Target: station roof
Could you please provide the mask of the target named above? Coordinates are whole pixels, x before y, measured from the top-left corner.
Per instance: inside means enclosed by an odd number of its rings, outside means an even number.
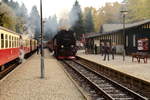
[[[123,29],[123,24],[103,24],[100,29],[100,32],[98,33],[92,33],[94,34],[91,33],[87,35],[86,34],[86,38],[91,38],[106,34],[110,34],[116,32],[124,30]],[[148,20],[145,20],[133,23],[129,24],[125,24],[125,29],[133,28],[136,27],[140,26],[144,24],[150,23],[150,19],[146,19]]]

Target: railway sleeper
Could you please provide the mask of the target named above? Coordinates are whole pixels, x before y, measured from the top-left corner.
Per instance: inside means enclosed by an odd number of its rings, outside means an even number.
[[[115,100],[134,100],[136,99],[132,98],[128,97],[130,98],[115,98]]]
[[[125,94],[108,94],[110,95],[114,98],[131,98],[131,97]]]
[[[122,93],[118,90],[104,90],[108,93],[111,94],[116,93],[114,94],[118,93],[116,94]]]

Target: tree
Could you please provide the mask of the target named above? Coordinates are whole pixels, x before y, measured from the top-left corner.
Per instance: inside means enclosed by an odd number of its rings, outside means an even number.
[[[84,32],[84,27],[83,22],[81,9],[79,4],[77,0],[76,0],[75,4],[74,4],[72,9],[70,13],[69,19],[71,20],[69,21],[72,26],[71,25],[71,29],[76,33],[76,39],[80,40],[82,36],[82,35]]]
[[[6,2],[7,6],[9,6],[12,11],[12,12],[16,15],[11,17],[14,17],[14,20],[16,24],[13,24],[14,28],[15,26],[15,31],[18,33],[24,33],[25,29],[25,26],[28,26],[26,25],[27,23],[27,18],[28,20],[27,16],[28,18],[27,10],[24,4],[21,5],[21,7],[17,1],[16,2],[12,0],[3,0],[3,2]]]
[[[2,2],[5,2],[3,3],[8,4],[9,1],[7,0],[2,0]]]
[[[130,22],[134,22],[146,19],[149,19],[150,17],[150,13],[149,15],[150,11],[149,12],[150,7],[149,4],[150,4],[149,0],[128,0],[127,5],[128,10],[127,21]]]
[[[99,32],[100,27],[103,23],[104,25],[105,19],[104,21],[105,18],[103,14],[103,11],[101,9],[97,10],[94,8],[93,9],[93,18],[94,24],[95,32]]]
[[[104,7],[101,8],[102,12],[100,13],[103,13],[104,19],[106,23],[120,23],[120,20],[119,20],[121,16],[120,11],[120,7],[121,7],[119,3],[117,2],[113,3],[106,3]]]
[[[15,31],[15,26],[14,25],[16,24],[15,19],[15,15],[10,7],[4,3],[1,3],[0,6],[0,26],[2,26],[10,29]]]
[[[90,33],[88,32],[93,32],[94,30],[93,16],[92,12],[92,8],[87,7],[87,9],[86,7],[84,11],[85,13],[84,23],[85,27],[85,32]]]

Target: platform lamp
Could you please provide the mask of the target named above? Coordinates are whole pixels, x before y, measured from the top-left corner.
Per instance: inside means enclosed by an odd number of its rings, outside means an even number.
[[[44,77],[44,57],[43,44],[43,21],[42,8],[42,0],[40,0],[40,7],[41,21],[41,36],[40,34],[41,38],[41,79],[45,78]]]
[[[125,35],[126,37],[125,32],[125,18],[128,13],[128,12],[125,6],[126,3],[123,3],[123,7],[124,6],[121,11],[120,11],[123,17],[123,61],[125,61],[125,53],[126,55],[125,50],[125,43],[126,45],[125,40],[126,40],[125,37],[126,39]]]

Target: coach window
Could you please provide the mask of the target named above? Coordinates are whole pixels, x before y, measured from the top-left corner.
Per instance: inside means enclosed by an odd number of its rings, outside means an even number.
[[[2,32],[1,37],[1,48],[4,48],[4,34]]]
[[[11,36],[9,36],[9,48],[11,48]]]
[[[17,48],[18,46],[18,37],[17,39]]]
[[[17,38],[15,36],[15,49],[17,46]]]
[[[14,48],[14,37],[12,35],[12,48]]]
[[[19,40],[17,36],[17,47],[19,47]]]
[[[8,48],[8,35],[6,33],[5,38],[5,48]]]
[[[17,47],[17,38],[15,36],[15,47]]]

